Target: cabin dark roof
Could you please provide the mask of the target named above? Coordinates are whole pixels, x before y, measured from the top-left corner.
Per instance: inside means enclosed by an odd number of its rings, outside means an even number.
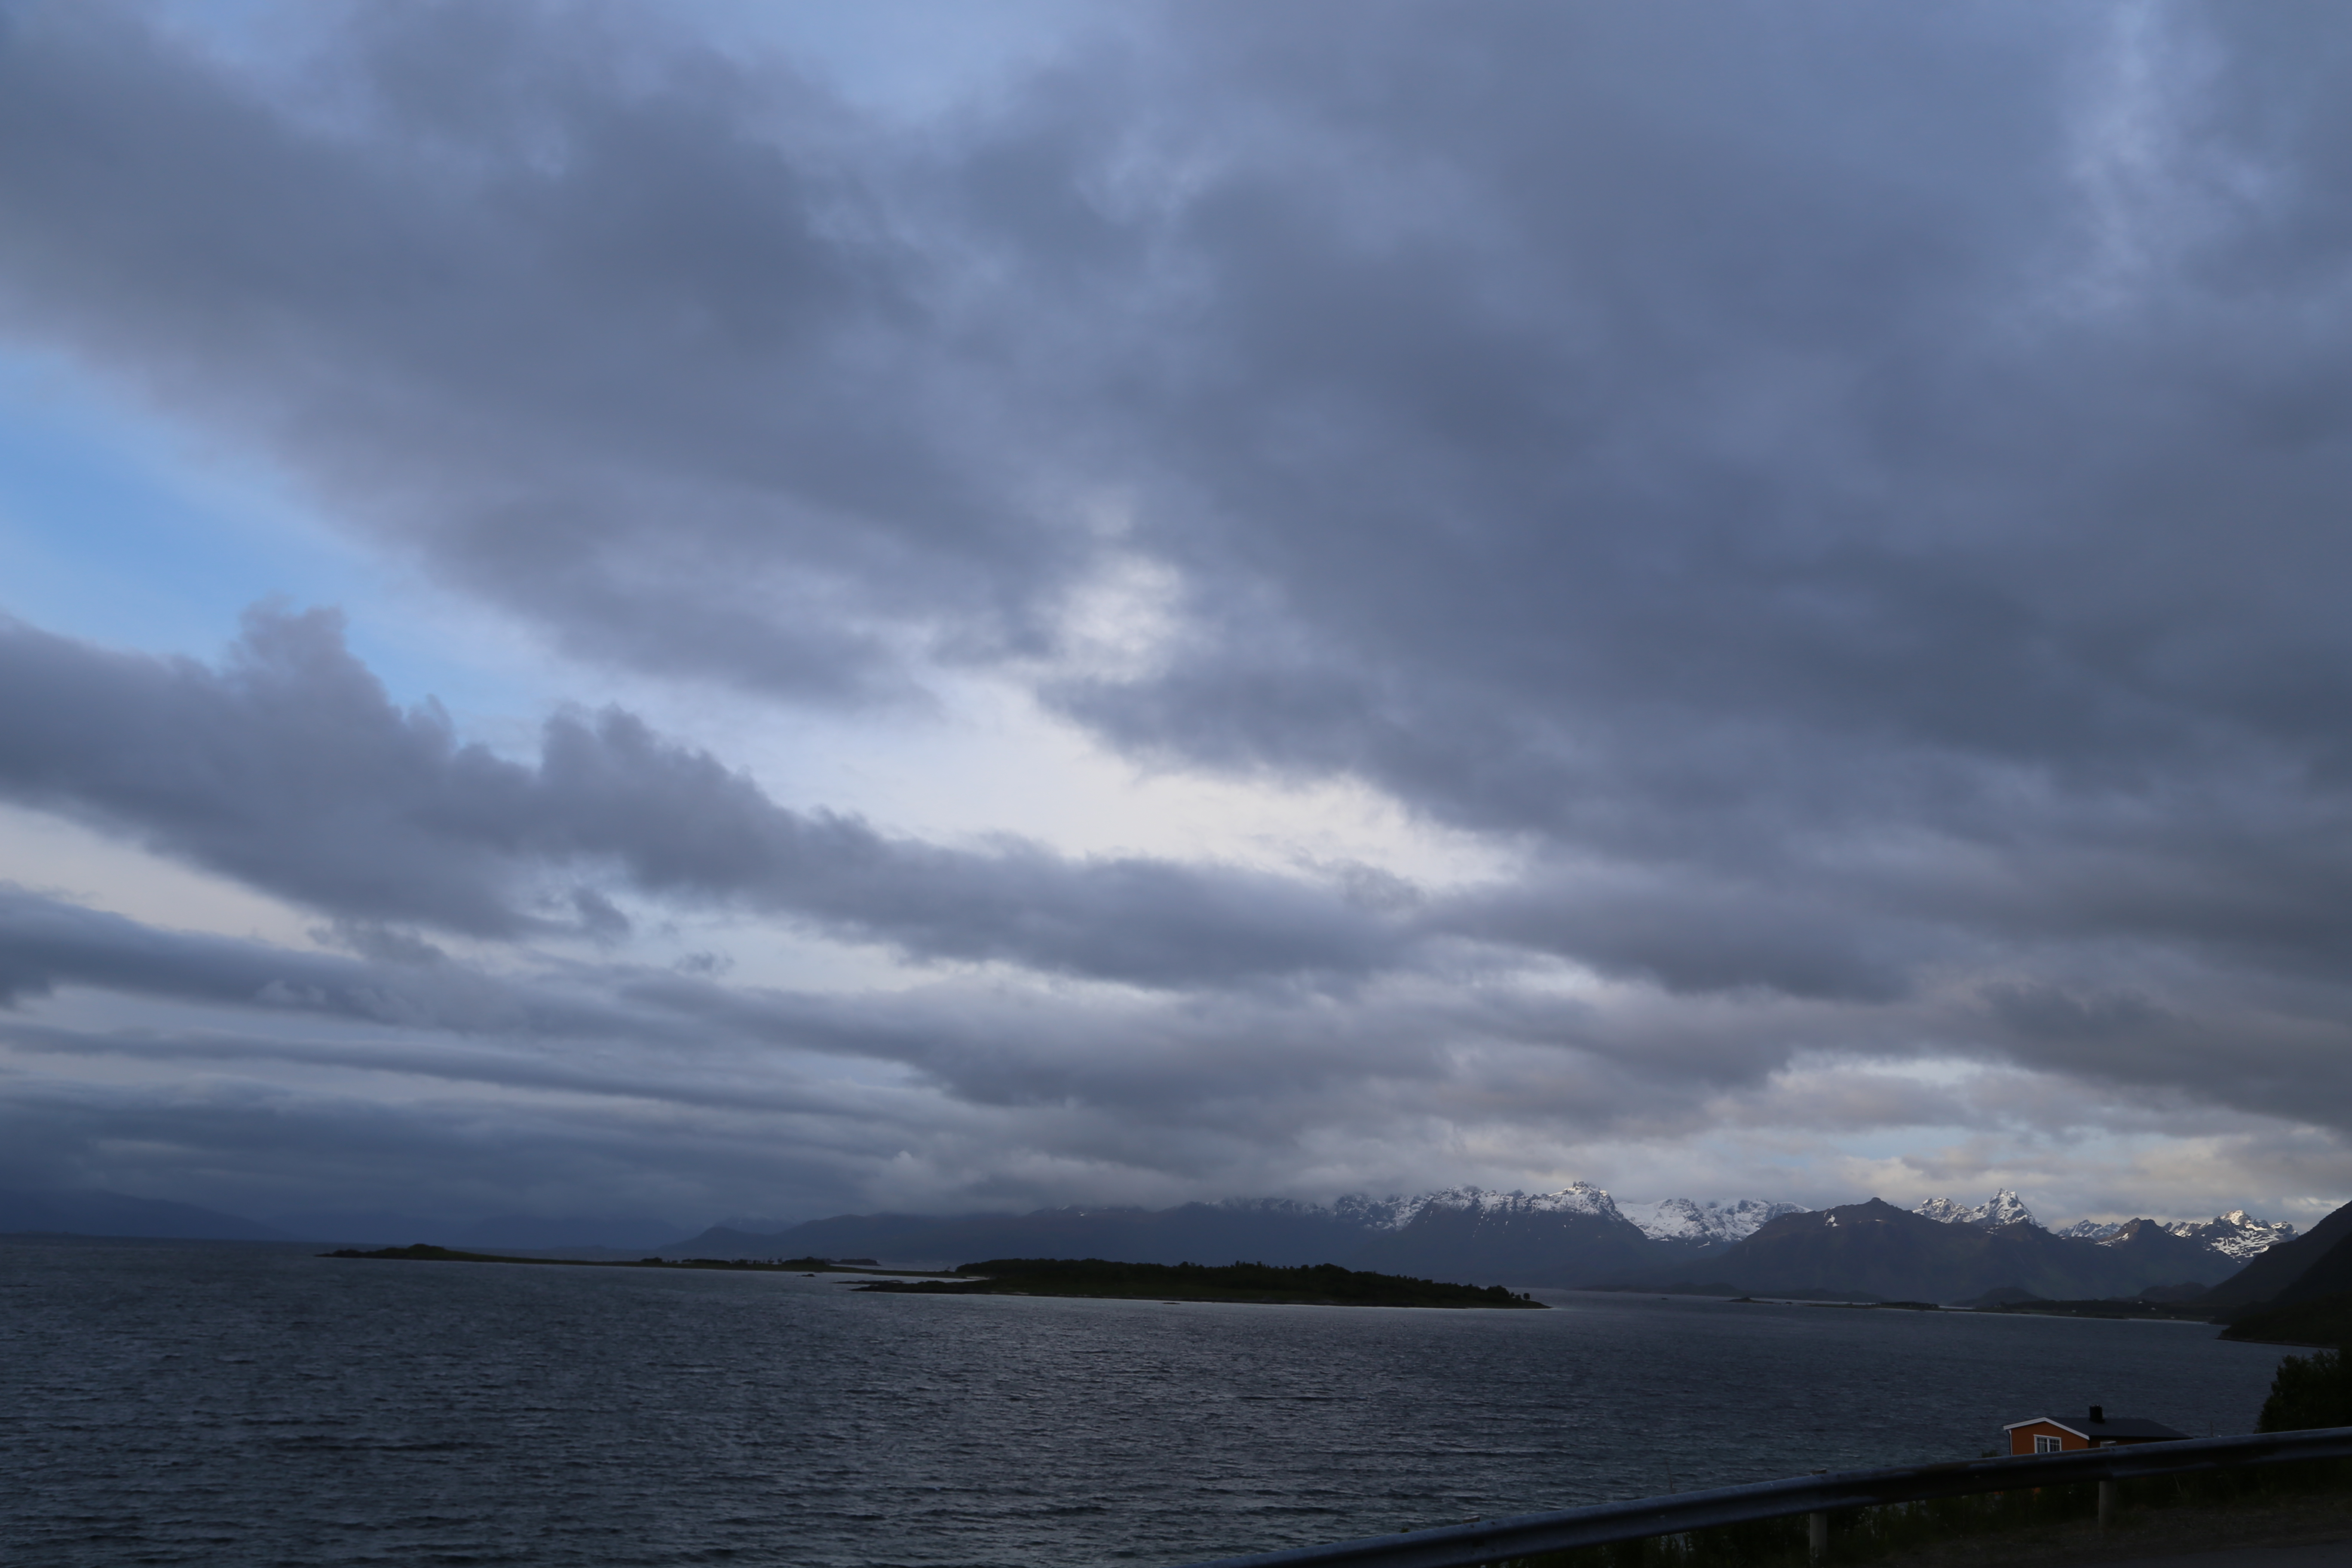
[[[2111,1440],[2179,1440],[2188,1435],[2155,1421],[2144,1418],[2106,1416],[2099,1407],[2095,1407],[2088,1416],[2043,1416],[2008,1425],[2004,1430],[2044,1423],[2057,1426],[2090,1441]]]

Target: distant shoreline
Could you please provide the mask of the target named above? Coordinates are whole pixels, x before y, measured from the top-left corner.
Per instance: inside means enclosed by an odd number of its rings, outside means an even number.
[[[412,1246],[374,1249],[341,1248],[316,1256],[331,1258],[431,1262],[496,1263],[567,1267],[805,1274],[821,1273],[953,1279],[957,1277],[936,1270],[898,1269],[835,1263],[816,1257],[788,1259],[725,1259],[707,1258],[672,1259],[652,1257],[636,1259],[595,1259],[510,1256],[469,1252],[417,1243]]]

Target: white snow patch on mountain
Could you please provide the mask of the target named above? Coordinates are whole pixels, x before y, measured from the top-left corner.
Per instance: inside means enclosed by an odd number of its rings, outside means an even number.
[[[1555,1192],[1531,1194],[1517,1191],[1507,1193],[1473,1187],[1445,1189],[1408,1201],[1412,1215],[1425,1207],[1475,1208],[1504,1214],[1572,1214],[1611,1218],[1622,1218],[1610,1193],[1591,1184],[1579,1180]]]
[[[1741,1240],[1772,1219],[1787,1214],[1807,1212],[1802,1205],[1745,1198],[1727,1204],[1672,1197],[1652,1204],[1626,1205],[1621,1212],[1650,1238],[1709,1243],[1727,1243]]]
[[[2290,1239],[2297,1234],[2295,1226],[2288,1222],[2267,1222],[2256,1219],[2242,1209],[2236,1209],[2205,1222],[2175,1222],[2165,1226],[2174,1234],[2199,1242],[2233,1260],[2244,1262],[2281,1241]]]
[[[1340,1196],[1329,1207],[1286,1199],[1226,1199],[1222,1207],[1308,1215],[1326,1215],[1370,1229],[1402,1230],[1426,1208],[1476,1209],[1499,1220],[1520,1215],[1579,1215],[1633,1223],[1646,1237],[1714,1245],[1737,1242],[1782,1215],[1811,1212],[1801,1205],[1750,1198],[1726,1203],[1675,1198],[1620,1206],[1604,1188],[1579,1180],[1558,1191],[1531,1194],[1466,1186],[1379,1198],[1361,1193]],[[2165,1221],[2162,1227],[2242,1263],[2298,1232],[2292,1223],[2260,1221],[2240,1208],[2205,1221]],[[1984,1203],[1969,1207],[1945,1197],[1930,1197],[1913,1211],[1938,1222],[1992,1227],[2018,1222],[2039,1223],[2015,1191],[2004,1188]],[[2081,1220],[2056,1233],[2063,1237],[2105,1243],[2119,1237],[2125,1227],[2121,1223]]]
[[[1609,1192],[1585,1181],[1576,1181],[1561,1190],[1545,1193],[1503,1192],[1470,1186],[1444,1189],[1409,1196],[1392,1195],[1376,1200],[1368,1194],[1350,1194],[1338,1200],[1333,1208],[1341,1217],[1375,1228],[1402,1229],[1425,1208],[1477,1209],[1501,1216],[1543,1214],[1570,1214],[1613,1219],[1623,1218]]]
[[[1564,1214],[1630,1221],[1648,1237],[1726,1243],[1743,1239],[1767,1222],[1786,1214],[1807,1212],[1802,1205],[1755,1199],[1723,1202],[1674,1198],[1622,1207],[1604,1188],[1579,1180],[1558,1191],[1538,1193],[1507,1192],[1467,1186],[1376,1200],[1361,1194],[1340,1199],[1335,1206],[1342,1216],[1381,1228],[1402,1229],[1425,1209],[1477,1209],[1496,1215]]]
[[[2298,1232],[2293,1223],[2259,1220],[2240,1208],[2204,1221],[2176,1220],[2158,1223],[2165,1232],[2201,1244],[2234,1261],[2244,1262],[2281,1241],[2293,1238]],[[2121,1240],[2126,1226],[2124,1223],[2082,1220],[2055,1233],[2062,1237],[2113,1246]]]
[[[1421,1201],[1395,1194],[1380,1199],[1361,1193],[1346,1194],[1336,1200],[1332,1209],[1340,1219],[1372,1228],[1398,1229],[1408,1221]]]
[[[1914,1212],[1941,1223],[1969,1225],[1990,1228],[2021,1221],[2030,1224],[2038,1223],[2016,1191],[2003,1188],[1986,1203],[1968,1208],[1948,1198],[1932,1197],[1921,1203]]]

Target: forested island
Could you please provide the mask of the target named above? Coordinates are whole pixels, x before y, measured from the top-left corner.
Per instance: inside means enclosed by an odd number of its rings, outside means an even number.
[[[1247,1263],[1213,1267],[1188,1263],[1171,1266],[1089,1259],[999,1259],[963,1265],[948,1274],[853,1266],[816,1257],[780,1259],[719,1258],[600,1260],[494,1255],[421,1244],[374,1249],[341,1248],[321,1256],[354,1259],[769,1272],[885,1274],[896,1277],[856,1287],[866,1291],[930,1294],[986,1294],[1235,1302],[1450,1308],[1542,1308],[1545,1304],[1499,1286],[1483,1288],[1349,1269],[1332,1264],[1286,1268]],[[913,1281],[903,1277],[917,1272],[929,1276]]]
[[[1349,1269],[1332,1264],[1283,1268],[1246,1262],[1217,1267],[1194,1264],[1160,1265],[1089,1259],[1009,1258],[961,1265],[952,1272],[961,1278],[907,1282],[884,1280],[855,1288],[860,1290],[892,1293],[977,1295],[982,1294],[1391,1307],[1541,1309],[1545,1304],[1500,1286],[1483,1288]]]

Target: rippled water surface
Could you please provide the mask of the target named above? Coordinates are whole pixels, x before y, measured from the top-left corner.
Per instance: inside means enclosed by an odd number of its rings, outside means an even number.
[[[0,1240],[0,1560],[12,1564],[443,1563],[908,1564],[1159,1563],[1830,1468],[1971,1457],[1993,1446],[2001,1422],[2099,1403],[2193,1432],[2249,1430],[2280,1351],[2218,1342],[2205,1327],[1770,1307],[1543,1292],[1553,1311],[1486,1312],[858,1295],[832,1279],[334,1260],[264,1247]]]

